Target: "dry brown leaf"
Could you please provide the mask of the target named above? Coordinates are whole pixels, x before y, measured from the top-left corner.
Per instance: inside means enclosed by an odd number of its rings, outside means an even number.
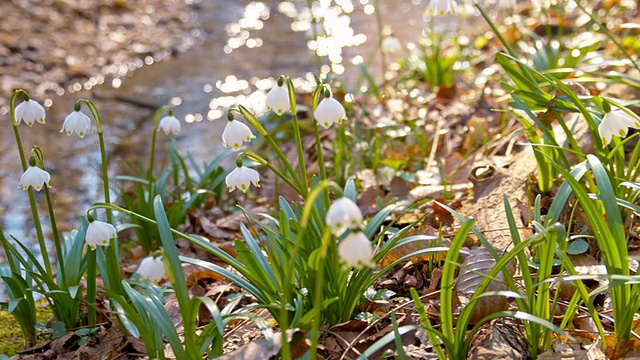
[[[227,355],[218,357],[219,360],[268,360],[279,354],[282,344],[282,336],[280,332],[273,335],[273,346],[269,347],[266,339],[261,338],[250,343]],[[287,340],[290,344],[291,348],[291,356],[295,359],[307,352],[310,346],[309,342],[306,338],[306,333],[299,329],[290,329],[286,331],[287,336]]]
[[[477,292],[477,288],[484,279],[485,275],[491,271],[496,264],[496,261],[486,248],[482,247],[471,249],[462,263],[459,275],[454,285],[455,297],[462,306],[466,306],[473,295]],[[479,299],[475,304],[470,323],[475,324],[486,316],[493,313],[507,310],[508,306],[508,299],[503,296],[490,296]],[[494,291],[504,291],[508,290],[507,285],[500,281],[492,280],[486,289],[487,292]],[[515,270],[515,263],[512,262],[509,271],[513,274]],[[501,272],[495,277],[500,280],[504,280],[504,276]]]

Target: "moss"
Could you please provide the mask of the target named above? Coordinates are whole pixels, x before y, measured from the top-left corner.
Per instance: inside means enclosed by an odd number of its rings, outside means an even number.
[[[24,349],[24,343],[21,330],[19,325],[15,318],[4,309],[0,309],[0,354],[4,354],[11,356],[15,354],[17,350]],[[37,307],[37,322],[46,323],[52,315],[51,310],[47,307]]]

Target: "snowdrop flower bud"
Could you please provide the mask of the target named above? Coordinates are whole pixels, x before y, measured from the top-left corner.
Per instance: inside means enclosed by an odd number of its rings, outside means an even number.
[[[162,257],[156,257],[150,256],[144,258],[141,262],[136,272],[142,279],[150,281],[157,284],[166,277],[166,269]]]
[[[231,147],[235,150],[239,150],[243,143],[244,142],[248,142],[255,137],[249,127],[239,121],[234,120],[232,115],[229,112],[228,117],[228,122],[226,125],[222,135],[223,145],[228,148]]]
[[[159,125],[158,131],[162,130],[166,134],[164,135],[169,135],[170,132],[176,135],[180,132],[181,126],[180,121],[173,115],[172,111],[169,111],[169,114],[160,120]]]
[[[351,267],[360,268],[367,266],[372,267],[373,248],[371,243],[367,237],[363,233],[358,231],[349,234],[346,238],[342,240],[338,246],[338,253],[342,261],[346,267],[351,268]]]
[[[45,111],[43,107],[37,102],[33,100],[29,99],[28,95],[23,93],[23,102],[19,104],[15,108],[15,118],[16,124],[14,125],[19,125],[21,121],[25,120],[24,121],[27,125],[32,126],[34,123],[36,121],[43,124],[45,123]]]
[[[23,190],[27,190],[29,186],[33,187],[36,191],[40,191],[45,185],[49,187],[49,182],[51,177],[48,172],[36,166],[35,162],[35,158],[32,156],[29,161],[30,165],[23,174],[19,182],[19,187],[23,189]]]
[[[330,127],[334,122],[338,124],[347,119],[345,110],[341,103],[334,99],[328,92],[325,93],[325,97],[319,104],[314,112],[314,116],[319,124],[326,129]]]
[[[64,121],[63,126],[60,132],[66,132],[67,136],[71,136],[75,131],[82,139],[87,132],[91,132],[92,123],[90,118],[86,115],[80,111],[80,103],[75,103],[74,111],[67,115]]]
[[[598,131],[603,142],[604,146],[606,146],[611,142],[612,136],[624,137],[627,135],[629,127],[640,129],[640,121],[631,115],[620,109],[613,109],[605,114],[598,127]]]
[[[96,246],[105,246],[109,245],[111,239],[116,239],[116,230],[114,226],[108,223],[100,221],[92,221],[93,219],[89,217],[90,223],[86,231],[85,241],[89,247],[93,250],[95,250]]]
[[[357,205],[353,201],[346,197],[339,198],[329,208],[326,215],[326,223],[330,228],[332,233],[337,236],[341,235],[348,229],[353,229],[357,228],[361,225],[363,218],[362,213]]]
[[[458,8],[457,4],[455,0],[431,0],[427,8],[427,13],[430,15],[443,15],[446,13],[451,13],[455,15],[457,12]]]
[[[228,188],[229,192],[231,192],[238,188],[243,192],[247,193],[246,192],[252,183],[255,187],[259,187],[259,180],[260,182],[259,174],[257,171],[244,166],[242,166],[240,158],[237,161],[237,167],[230,173],[226,176],[225,181]]]
[[[286,110],[290,109],[289,94],[286,86],[284,86],[284,81],[283,77],[280,77],[277,82],[277,85],[268,92],[266,96],[265,102],[267,110],[273,111],[278,115],[282,115]]]

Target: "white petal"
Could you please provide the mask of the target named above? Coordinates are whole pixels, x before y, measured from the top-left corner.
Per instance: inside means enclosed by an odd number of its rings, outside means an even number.
[[[225,182],[230,192],[234,191],[237,188],[244,192],[246,192],[252,183],[255,187],[259,187],[259,176],[258,172],[245,166],[242,166],[235,169],[225,178]]]
[[[114,239],[116,236],[116,230],[114,226],[108,223],[100,221],[94,221],[89,224],[86,232],[85,241],[93,250],[97,246],[104,246],[109,245],[111,239]]]
[[[266,106],[267,110],[273,110],[277,115],[282,115],[285,111],[290,109],[289,95],[286,87],[277,85],[270,90],[267,94],[265,101]]]
[[[230,120],[226,125],[222,135],[223,145],[226,147],[231,147],[235,150],[239,150],[244,142],[248,142],[255,137],[248,126],[241,122],[234,120]]]
[[[344,264],[348,267],[360,268],[364,266],[372,266],[373,248],[371,243],[362,232],[355,232],[348,235],[338,246],[338,253]]]
[[[329,97],[322,100],[314,112],[314,116],[319,124],[326,129],[330,127],[335,122],[339,123],[346,119],[346,112],[342,104],[333,98]]]
[[[326,223],[330,228],[332,233],[337,236],[341,235],[348,229],[353,229],[357,228],[361,225],[363,218],[362,213],[356,203],[346,197],[342,197],[334,202],[330,207],[326,215]]]
[[[80,111],[73,111],[65,117],[61,131],[61,132],[65,132],[69,136],[75,133],[82,138],[89,132],[91,131],[91,119],[86,115]]]
[[[150,256],[145,258],[141,261],[140,265],[136,272],[138,274],[144,279],[148,280],[156,284],[166,277],[166,269],[163,261],[161,257],[154,258]]]
[[[165,135],[169,135],[169,133],[173,133],[174,135],[178,134],[181,128],[181,126],[180,122],[176,117],[172,116],[167,116],[163,118],[162,118],[159,124],[159,129],[157,130],[163,130],[165,134]]]
[[[29,99],[28,101],[25,101],[16,106],[15,111],[15,119],[17,124],[24,120],[25,123],[30,126],[34,124],[36,121],[45,124],[45,111],[43,107],[37,102],[33,100]]]
[[[19,187],[26,191],[30,186],[39,191],[45,186],[49,186],[50,174],[46,171],[36,166],[29,166],[22,176],[19,183]]]

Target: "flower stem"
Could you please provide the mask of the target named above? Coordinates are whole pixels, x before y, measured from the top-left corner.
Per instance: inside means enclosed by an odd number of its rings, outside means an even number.
[[[51,267],[51,263],[48,254],[47,247],[45,243],[42,227],[40,220],[34,191],[32,187],[27,188],[32,215],[40,250],[47,274],[53,280],[53,273]],[[15,106],[18,95],[28,94],[23,90],[16,90],[10,100],[10,116],[12,123],[14,135],[19,152],[22,168],[25,172],[27,168],[27,163],[22,144],[17,123],[15,117]]]
[[[385,50],[382,45],[384,39],[383,34],[383,24],[381,15],[381,11],[380,4],[379,0],[375,0],[374,4],[375,8],[376,19],[378,34],[378,46],[380,50],[381,68],[382,72],[381,73],[383,78],[382,80],[384,84],[385,79],[385,75],[387,68]]]
[[[311,0],[306,0],[307,7],[308,7],[311,18],[311,27],[313,40],[317,42],[318,40],[317,26],[318,22],[313,12],[313,5]],[[322,60],[320,56],[318,55],[317,51],[314,51],[314,56],[315,54],[317,73],[318,71],[318,76],[320,76],[322,71]]]
[[[150,159],[149,167],[147,175],[147,179],[151,187],[153,180],[154,159],[155,155],[156,139],[158,129],[159,117],[165,110],[169,108],[169,106],[161,106],[156,112],[154,118],[154,122],[153,126],[151,146]],[[149,199],[150,204],[152,199]]]
[[[327,177],[323,153],[322,148],[322,141],[320,135],[320,130],[317,122],[315,118],[314,114],[319,102],[320,96],[323,96],[324,92],[324,85],[320,83],[316,88],[312,96],[312,101],[311,116],[314,129],[314,132],[319,170],[319,175],[321,180],[323,181],[327,179]],[[325,206],[329,206],[330,202],[329,195],[328,191],[325,188],[323,196],[324,195]]]
[[[102,167],[102,174],[104,197],[105,203],[110,204],[110,193],[108,171],[108,164],[106,154],[106,150],[100,116],[97,109],[93,103],[86,99],[80,99],[78,102],[84,103],[89,109],[95,121],[98,135],[101,155]],[[124,289],[121,283],[122,278],[120,273],[118,255],[118,242],[116,237],[106,249],[107,267],[108,274],[102,274],[108,276],[111,289],[118,294],[124,294]],[[106,213],[107,222],[115,226],[112,212],[107,208]],[[88,280],[95,281],[95,278]]]
[[[298,165],[300,176],[301,181],[304,186],[304,190],[305,194],[308,193],[308,184],[307,179],[305,159],[304,148],[302,144],[302,138],[296,109],[296,105],[295,90],[293,83],[290,77],[286,78],[289,96],[290,108],[292,115],[294,136],[297,150],[298,160]]]

